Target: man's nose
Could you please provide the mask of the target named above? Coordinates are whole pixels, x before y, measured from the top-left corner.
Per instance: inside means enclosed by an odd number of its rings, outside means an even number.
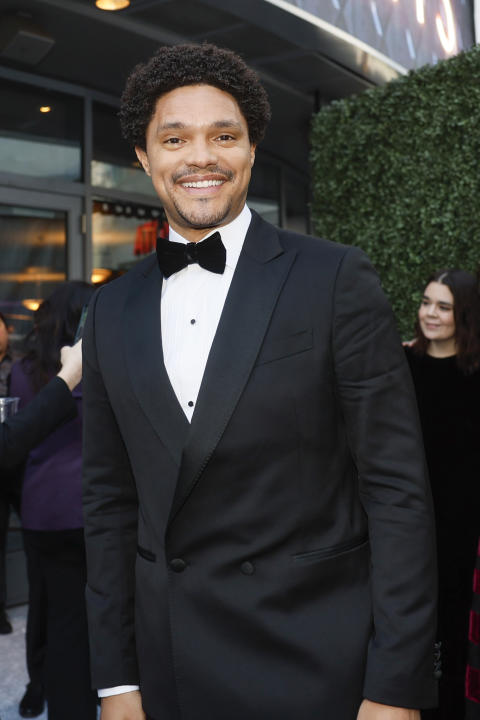
[[[200,167],[207,167],[210,165],[215,165],[217,162],[217,155],[215,143],[212,143],[206,139],[198,138],[191,142],[189,146],[189,152],[187,160],[189,165]]]

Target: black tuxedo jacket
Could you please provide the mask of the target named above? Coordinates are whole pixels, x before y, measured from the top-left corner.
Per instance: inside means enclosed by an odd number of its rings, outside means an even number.
[[[146,713],[158,720],[354,720],[363,695],[377,702],[415,708],[434,704],[433,650],[435,615],[435,556],[430,499],[425,478],[421,438],[409,373],[390,310],[371,265],[359,250],[279,230],[254,215],[232,282],[208,360],[191,426],[180,408],[163,364],[160,321],[162,278],[154,255],[139,263],[130,273],[99,291],[90,309],[84,339],[85,515],[88,562],[88,597],[94,686],[101,687],[139,683]]]

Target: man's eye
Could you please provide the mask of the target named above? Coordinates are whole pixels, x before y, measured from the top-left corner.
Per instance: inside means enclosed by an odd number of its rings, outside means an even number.
[[[229,141],[234,139],[232,135],[227,134],[223,134],[218,137],[219,140],[224,142]]]
[[[166,139],[165,143],[170,144],[177,144],[181,142],[180,138],[176,137],[173,137]]]

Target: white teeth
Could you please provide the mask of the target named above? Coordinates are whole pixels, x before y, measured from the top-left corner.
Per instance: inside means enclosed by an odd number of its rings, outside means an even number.
[[[192,182],[188,182],[182,183],[182,187],[197,188],[204,188],[216,186],[220,185],[224,182],[220,180],[206,180],[204,181]]]

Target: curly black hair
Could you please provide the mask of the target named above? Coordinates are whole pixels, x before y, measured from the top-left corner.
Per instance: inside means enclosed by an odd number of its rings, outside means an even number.
[[[211,44],[189,44],[161,47],[147,63],[137,65],[128,78],[121,100],[121,106],[119,114],[122,132],[125,139],[134,146],[146,150],[146,130],[155,110],[157,100],[162,95],[182,86],[201,84],[211,85],[229,93],[236,100],[247,123],[250,142],[256,145],[262,140],[271,115],[268,97],[255,71],[249,68],[240,57],[230,50],[220,48]]]

